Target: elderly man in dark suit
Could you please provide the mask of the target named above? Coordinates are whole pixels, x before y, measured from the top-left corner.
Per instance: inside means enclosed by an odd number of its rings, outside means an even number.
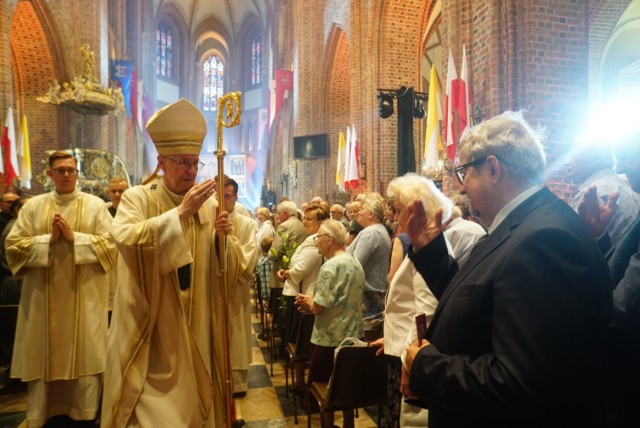
[[[529,126],[520,113],[508,112],[473,127],[460,144],[460,166],[454,169],[461,183],[461,193],[469,195],[473,213],[488,227],[488,235],[476,247],[460,271],[447,255],[446,244],[441,231],[441,213],[428,219],[420,201],[410,205],[410,225],[407,231],[412,241],[410,258],[440,301],[424,340],[412,342],[403,359],[410,375],[409,390],[429,407],[429,428],[451,427],[602,427],[604,419],[604,397],[602,383],[604,364],[603,348],[610,316],[611,294],[607,264],[594,240],[575,212],[542,185],[545,163],[540,133]]]
[[[640,415],[638,411],[640,403],[640,213],[636,213],[636,218],[626,230],[619,242],[612,245],[612,240],[609,234],[611,220],[620,209],[618,203],[618,193],[611,196],[605,205],[599,197],[597,186],[590,186],[587,191],[579,208],[579,213],[594,235],[598,237],[598,243],[605,252],[609,265],[613,288],[613,308],[608,349],[608,381],[607,406],[609,427],[623,427],[640,426]],[[614,146],[616,161],[616,172],[624,174],[635,192],[640,192],[640,130],[636,130],[616,139]]]

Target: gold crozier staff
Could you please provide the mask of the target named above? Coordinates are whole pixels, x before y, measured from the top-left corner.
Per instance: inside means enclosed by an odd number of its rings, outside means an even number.
[[[242,108],[240,92],[231,92],[224,95],[218,99],[217,130],[217,149],[215,153],[218,162],[218,173],[217,180],[218,186],[217,193],[219,210],[224,209],[224,158],[226,154],[223,145],[223,128],[229,128],[237,126],[240,122]],[[219,267],[218,274],[221,279],[223,294],[223,304],[220,310],[224,327],[223,354],[225,358],[224,366],[225,384],[226,427],[230,428],[232,423],[232,395],[231,372],[230,366],[228,313],[229,309],[229,286],[227,278],[226,237],[225,233],[218,233],[220,262]]]

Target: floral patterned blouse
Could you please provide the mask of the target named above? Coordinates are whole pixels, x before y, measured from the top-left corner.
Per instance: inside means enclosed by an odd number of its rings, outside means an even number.
[[[311,342],[319,346],[332,347],[337,347],[344,338],[349,337],[361,338],[363,334],[362,294],[364,289],[365,279],[363,268],[358,260],[351,253],[343,252],[326,261],[322,266],[318,275],[313,296],[313,303],[324,307],[322,313],[316,315],[314,325]]]

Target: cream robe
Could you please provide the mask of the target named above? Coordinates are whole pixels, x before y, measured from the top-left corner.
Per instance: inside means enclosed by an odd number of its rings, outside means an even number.
[[[76,379],[82,376],[99,374],[104,371],[107,337],[108,270],[112,267],[116,248],[108,235],[112,219],[101,199],[75,189],[73,193],[61,195],[55,191],[34,197],[25,204],[6,240],[7,259],[14,275],[24,275],[18,317],[11,376],[27,381],[40,379],[47,381]],[[60,213],[74,231],[74,242],[70,243],[62,237],[50,247],[52,220],[55,213]]]
[[[105,427],[140,426],[144,427],[167,426],[176,427],[225,426],[225,356],[223,352],[224,331],[222,314],[223,288],[218,275],[218,262],[214,240],[216,201],[212,198],[208,199],[194,216],[180,221],[176,207],[182,198],[169,192],[159,177],[145,185],[131,188],[124,194],[111,232],[119,251],[118,274],[119,279],[110,331],[101,425]],[[228,236],[228,284],[234,284],[238,271],[238,247],[236,237]],[[180,291],[176,269],[191,262],[191,282],[188,290]]]
[[[255,221],[234,210],[230,215],[234,226],[232,234],[237,237],[241,246],[240,273],[237,280],[233,285],[230,318],[230,345],[231,367],[234,372],[234,392],[242,392],[247,390],[247,374],[248,368],[252,361],[251,336],[252,338],[250,286],[257,262],[258,251],[255,239],[257,228]],[[244,373],[236,373],[240,370]]]

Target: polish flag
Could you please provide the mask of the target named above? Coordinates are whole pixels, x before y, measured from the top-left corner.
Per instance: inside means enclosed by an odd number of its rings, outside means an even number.
[[[463,44],[462,62],[460,76],[458,80],[458,91],[457,104],[455,109],[457,114],[456,133],[454,134],[458,143],[466,127],[470,125],[470,111],[471,99],[468,72],[466,53],[466,46]]]
[[[446,96],[445,98],[444,139],[446,142],[446,146],[447,156],[453,161],[455,160],[456,152],[456,138],[457,136],[455,132],[455,114],[454,109],[457,103],[458,91],[455,90],[457,86],[457,74],[454,63],[452,51],[450,49],[447,70],[447,77],[445,89]]]
[[[357,138],[355,129],[355,125],[352,125],[351,130],[350,138],[348,138],[347,149],[348,147],[347,163],[345,166],[345,190],[353,190],[357,189],[359,185],[358,162],[359,150],[357,142]]]
[[[12,179],[18,177],[19,170],[16,149],[16,143],[15,130],[13,120],[13,114],[11,106],[8,111],[7,117],[0,145],[3,149],[2,164],[2,171],[4,174],[6,186],[10,186]]]

